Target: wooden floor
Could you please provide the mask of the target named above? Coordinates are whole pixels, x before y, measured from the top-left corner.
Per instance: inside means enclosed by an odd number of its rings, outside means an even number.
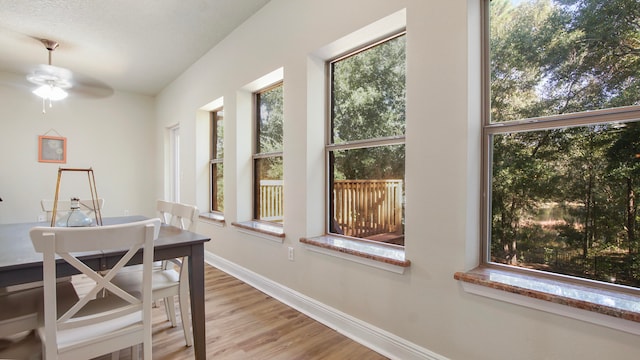
[[[379,354],[349,339],[335,331],[227,274],[209,265],[205,265],[205,300],[207,351],[207,359],[235,360],[260,359],[279,359],[283,360],[300,359],[388,359]],[[153,337],[153,358],[170,360],[193,359],[193,348],[185,346],[181,325],[172,329],[164,313],[164,307],[161,302],[158,307],[153,309],[154,314]],[[119,359],[130,359],[129,350],[122,350]],[[100,359],[110,359],[109,355]]]

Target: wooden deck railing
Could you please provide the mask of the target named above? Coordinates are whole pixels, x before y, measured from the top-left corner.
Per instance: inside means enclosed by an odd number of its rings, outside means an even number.
[[[259,212],[260,220],[279,222],[283,220],[283,180],[260,180],[260,202],[259,200],[260,207]]]
[[[402,223],[402,180],[336,180],[334,184],[334,212],[335,218],[344,235],[362,238],[385,233],[393,233],[401,231]]]
[[[344,235],[362,238],[385,233],[400,233],[402,229],[402,180],[336,180],[334,184],[334,212],[335,220]],[[270,221],[283,221],[283,180],[260,180],[260,219]]]

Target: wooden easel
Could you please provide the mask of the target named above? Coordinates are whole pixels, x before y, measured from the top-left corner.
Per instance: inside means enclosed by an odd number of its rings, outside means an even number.
[[[85,169],[73,168],[59,168],[58,173],[56,189],[55,193],[53,209],[51,221],[51,227],[55,227],[55,221],[57,212],[57,208],[59,196],[60,186],[62,173],[66,171],[79,172],[86,172],[88,177],[89,185],[91,193],[92,202],[95,213],[96,220],[96,224],[99,226],[103,225],[102,220],[101,211],[100,207],[98,203],[98,198],[94,174],[92,168]]]

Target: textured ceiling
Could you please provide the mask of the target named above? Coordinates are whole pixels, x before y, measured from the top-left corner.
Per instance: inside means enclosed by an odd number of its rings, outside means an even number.
[[[9,78],[20,81],[37,65],[48,61],[47,50],[38,39],[43,38],[57,41],[60,45],[53,53],[51,64],[69,69],[117,90],[152,95],[156,94],[238,26],[266,4],[268,0],[0,0],[0,72],[4,72],[4,84]]]

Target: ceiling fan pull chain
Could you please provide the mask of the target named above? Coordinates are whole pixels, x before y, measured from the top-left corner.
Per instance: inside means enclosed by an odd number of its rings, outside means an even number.
[[[45,114],[46,114],[46,104],[47,98],[43,98],[42,101],[42,113]],[[49,108],[52,108],[52,102],[51,98],[48,98],[49,102]]]

